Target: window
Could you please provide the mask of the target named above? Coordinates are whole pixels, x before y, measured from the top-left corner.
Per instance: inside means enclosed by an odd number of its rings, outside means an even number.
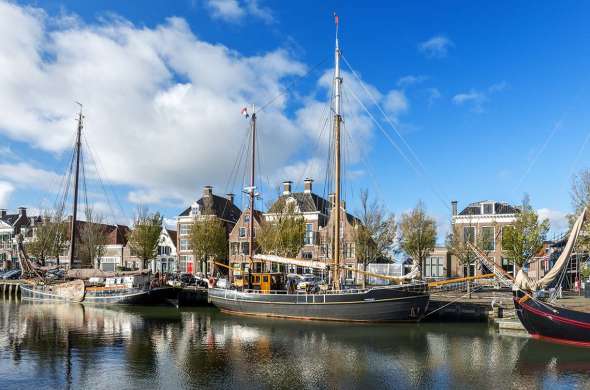
[[[242,238],[246,237],[246,228],[244,227],[240,227],[239,230],[239,237]]]
[[[238,255],[239,253],[240,248],[240,244],[237,242],[232,242],[231,245],[231,255]]]
[[[250,220],[250,218],[249,214],[246,214],[244,217],[244,222],[245,224],[249,224]]]
[[[502,258],[502,269],[508,273],[514,275],[514,262],[506,258]]]
[[[191,227],[190,224],[180,224],[180,234],[181,236],[185,236],[190,234]]]
[[[482,214],[488,214],[486,215],[493,214],[494,214],[494,203],[483,203],[482,206]]]
[[[344,246],[344,258],[348,258],[348,259],[356,257],[355,256],[355,244],[353,243],[345,243]]]
[[[473,244],[475,244],[475,227],[473,226],[465,226],[463,229],[463,236],[464,242],[470,242]]]
[[[305,231],[304,244],[307,245],[313,245],[314,243],[314,239],[313,224],[309,223],[307,223],[305,227]]]
[[[190,246],[189,241],[188,239],[181,239],[180,242],[180,250],[183,251],[190,250]]]
[[[241,249],[242,249],[241,253],[245,255],[248,255],[249,253],[249,242],[242,242],[241,245]]]
[[[427,257],[425,264],[425,277],[439,278],[445,276],[444,271],[443,257],[437,256]]]
[[[481,233],[482,249],[487,251],[491,251],[495,250],[495,229],[492,225],[491,227],[482,227],[481,229]]]
[[[302,255],[303,259],[307,259],[311,260],[313,258],[313,254],[310,252],[303,252]]]

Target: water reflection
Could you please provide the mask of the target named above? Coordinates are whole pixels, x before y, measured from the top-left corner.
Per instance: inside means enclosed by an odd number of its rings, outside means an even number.
[[[78,305],[21,304],[0,302],[0,328],[7,331],[0,333],[0,382],[3,388],[20,388],[33,385],[37,388],[258,388],[463,388],[522,388],[586,386],[590,381],[590,351],[521,338],[500,336],[484,324],[363,325],[289,321],[226,316],[210,308],[179,312],[172,308],[106,308]]]

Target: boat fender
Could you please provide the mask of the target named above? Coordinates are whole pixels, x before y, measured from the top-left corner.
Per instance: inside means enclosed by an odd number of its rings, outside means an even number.
[[[212,277],[211,276],[208,280],[209,287],[211,288],[215,287],[215,279]]]

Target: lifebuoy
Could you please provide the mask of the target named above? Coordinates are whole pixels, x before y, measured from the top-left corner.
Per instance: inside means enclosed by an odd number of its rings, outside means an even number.
[[[208,280],[209,287],[215,287],[215,279],[212,277],[211,276]]]

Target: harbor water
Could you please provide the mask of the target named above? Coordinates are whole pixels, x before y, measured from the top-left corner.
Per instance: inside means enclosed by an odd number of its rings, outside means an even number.
[[[186,310],[164,307],[131,307],[105,308],[72,304],[41,304],[4,301],[0,303],[0,388],[5,389],[147,389],[202,388],[221,389],[278,388],[300,389],[407,388],[446,389],[590,389],[590,350],[548,343],[523,337],[501,335],[486,323],[358,324],[315,322],[228,316],[211,307]]]

